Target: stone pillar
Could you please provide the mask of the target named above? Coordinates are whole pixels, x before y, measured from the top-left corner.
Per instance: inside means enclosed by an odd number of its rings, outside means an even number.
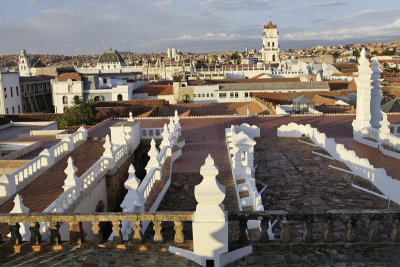
[[[222,203],[225,197],[225,187],[220,184],[216,179],[218,172],[213,159],[210,155],[206,158],[204,165],[200,168],[200,173],[203,177],[203,181],[195,187],[195,198],[198,203],[196,207],[193,220],[193,239],[194,253],[200,256],[212,259],[217,258],[219,255],[228,251],[228,227],[227,216]]]
[[[174,118],[173,119],[175,126],[176,132],[177,130],[177,135],[180,136],[181,136],[181,127],[179,122],[180,118],[179,117],[178,112],[179,111],[175,110]]]
[[[49,167],[54,165],[55,163],[55,159],[53,154],[46,148],[46,150],[45,148],[42,152],[41,151],[39,155],[46,157],[46,161],[44,165],[42,160],[41,162],[43,167]]]
[[[382,97],[381,88],[381,74],[382,72],[379,67],[379,63],[375,60],[372,65],[372,73],[371,78],[372,82],[371,99],[370,107],[371,113],[371,126],[374,128],[379,129],[381,125],[380,124],[381,118],[382,120],[381,101]]]
[[[157,157],[159,153],[159,152],[156,147],[156,144],[154,139],[152,139],[151,144],[150,142],[151,147],[148,153],[148,155],[150,158],[146,167],[146,172],[149,173],[149,171],[153,168],[159,169],[155,172],[155,178],[156,180],[160,180],[161,178],[161,168],[160,163]]]

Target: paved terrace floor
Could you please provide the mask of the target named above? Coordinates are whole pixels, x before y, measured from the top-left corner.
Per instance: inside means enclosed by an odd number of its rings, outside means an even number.
[[[66,174],[64,172],[67,166],[67,161],[70,156],[74,159],[74,164],[77,168],[76,175],[79,177],[97,161],[102,155],[104,151],[103,145],[104,141],[90,140],[80,146],[49,169],[24,188],[18,192],[23,199],[24,205],[30,209],[30,212],[41,212],[46,208],[64,191],[62,187],[66,178]],[[14,196],[0,206],[0,213],[7,213],[11,211],[14,206],[13,200]],[[7,229],[3,227],[0,227],[0,234],[4,237],[7,231]]]
[[[89,244],[79,249],[73,248],[55,252],[27,252],[20,254],[11,255],[0,252],[0,266],[91,266],[95,267],[100,266],[142,266],[146,267],[151,266],[200,266],[186,259],[167,252],[147,251],[123,250],[95,249]],[[227,266],[275,266],[279,267],[286,266],[383,266],[387,267],[400,265],[400,248],[392,248],[360,249],[328,249],[280,250],[268,250],[255,248],[254,253]]]

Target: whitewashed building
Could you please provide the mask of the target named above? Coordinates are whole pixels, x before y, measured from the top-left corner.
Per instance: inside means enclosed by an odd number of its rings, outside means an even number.
[[[0,86],[1,90],[0,97],[0,114],[20,114],[22,111],[21,96],[19,80],[19,73],[15,71],[7,70],[0,70]]]

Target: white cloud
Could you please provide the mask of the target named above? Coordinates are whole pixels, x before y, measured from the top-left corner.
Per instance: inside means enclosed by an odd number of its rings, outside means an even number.
[[[400,36],[400,19],[398,19],[393,22],[385,25],[373,26],[367,26],[355,28],[351,27],[347,28],[343,28],[336,30],[308,32],[301,32],[286,34],[282,35],[282,40],[302,40],[300,41],[309,40],[335,40],[358,39],[362,39],[382,37],[396,37]]]

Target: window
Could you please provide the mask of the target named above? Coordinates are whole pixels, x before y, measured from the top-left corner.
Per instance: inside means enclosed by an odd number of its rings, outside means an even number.
[[[15,109],[13,105],[12,109],[12,113],[15,114]]]
[[[12,98],[13,96],[13,89],[14,88],[10,87],[10,94]]]
[[[123,98],[122,94],[118,94],[117,99],[118,101],[122,101],[123,99]]]
[[[270,47],[270,42],[269,43],[268,41],[267,46]]]
[[[18,105],[18,114],[22,113],[20,111],[20,105]]]
[[[19,89],[17,85],[16,88],[16,95],[19,96]]]
[[[197,97],[197,95],[195,94],[192,95],[195,97]]]
[[[235,98],[238,98],[239,96],[238,92],[235,92]]]
[[[219,98],[226,98],[226,93],[219,93]]]
[[[275,47],[275,43],[273,41],[272,43],[272,47]]]
[[[245,96],[246,98],[250,95],[249,94],[248,92],[245,92]]]
[[[67,104],[68,104],[68,97],[67,96],[63,96],[62,101],[64,105]]]
[[[213,93],[211,93],[211,97],[213,97]]]
[[[106,84],[107,83],[107,79],[105,78],[103,78],[103,83]]]
[[[7,98],[7,90],[8,89],[4,88],[4,98]]]
[[[230,98],[233,98],[234,97],[234,93],[232,91],[230,94]]]
[[[205,97],[205,94],[202,94],[202,97]]]
[[[209,97],[209,94],[207,94],[207,97]]]
[[[94,99],[95,102],[100,102],[102,100],[100,96],[96,96]]]
[[[274,55],[273,55],[272,60],[275,61],[276,60],[276,56]]]
[[[8,108],[6,108],[6,114],[9,114]]]

